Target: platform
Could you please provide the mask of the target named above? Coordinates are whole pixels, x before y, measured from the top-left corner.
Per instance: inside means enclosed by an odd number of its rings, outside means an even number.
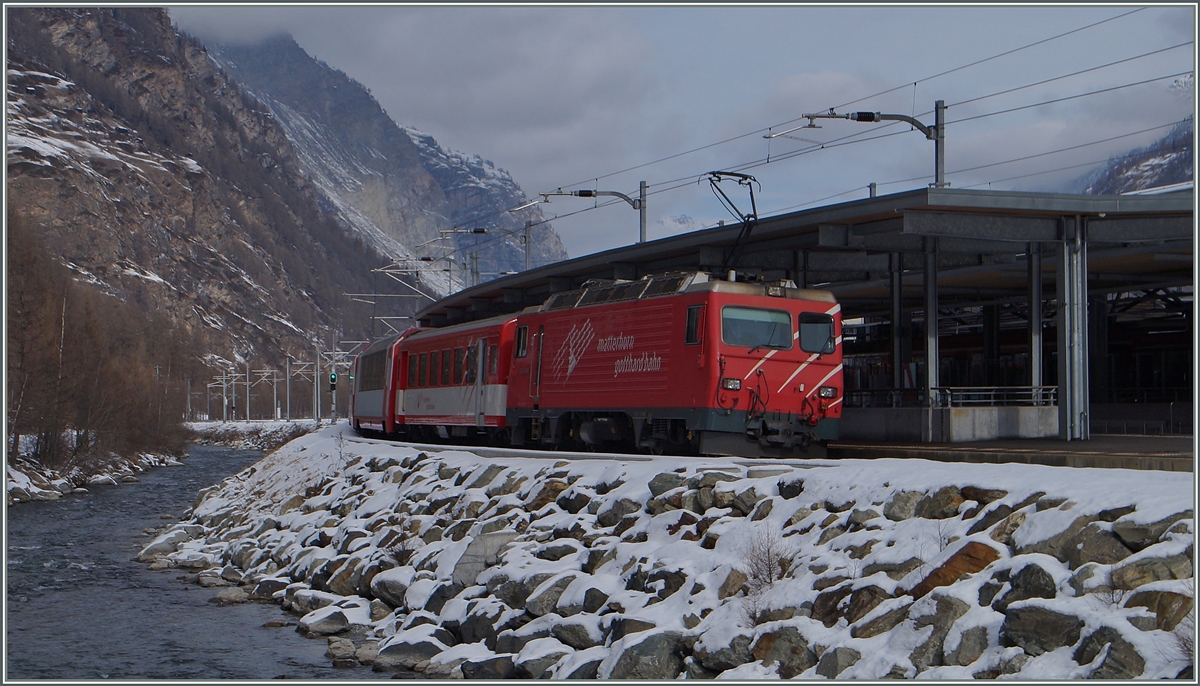
[[[1046,438],[997,440],[965,443],[917,444],[892,444],[857,442],[834,442],[829,444],[829,457],[834,458],[916,458],[947,462],[1040,464],[1055,466],[1137,469],[1149,469],[1167,471],[1194,472],[1195,438],[1191,436],[1096,435],[1089,439],[1070,441]]]

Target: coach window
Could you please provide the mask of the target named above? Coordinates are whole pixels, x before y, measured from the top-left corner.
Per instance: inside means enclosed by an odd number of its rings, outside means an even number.
[[[498,373],[498,345],[490,345],[488,352],[488,367],[489,373],[493,375]]]
[[[453,375],[451,381],[452,384],[457,385],[463,383],[464,359],[464,349],[460,347],[454,349],[453,368]]]
[[[824,354],[834,353],[836,345],[836,340],[834,335],[833,320],[832,315],[805,312],[799,314],[799,339],[801,349],[806,352]]]
[[[528,326],[521,326],[517,328],[515,346],[517,359],[526,357],[528,350]]]
[[[791,317],[787,311],[733,306],[729,306],[722,309],[722,336],[725,344],[757,349],[761,348],[790,349],[792,340]]]
[[[450,385],[451,381],[450,377],[452,360],[451,359],[451,353],[450,349],[443,349],[442,356],[441,385]]]
[[[417,370],[418,366],[415,359],[410,355],[406,354],[405,359],[408,369],[408,381],[407,388],[415,388],[417,384]]]
[[[435,350],[430,353],[430,363],[429,386],[438,386],[439,384],[440,365],[441,355],[440,351]]]
[[[685,341],[686,345],[695,345],[701,343],[701,336],[704,305],[694,305],[688,307],[687,311]]]
[[[425,387],[428,385],[428,353],[421,353],[419,357],[419,387]]]

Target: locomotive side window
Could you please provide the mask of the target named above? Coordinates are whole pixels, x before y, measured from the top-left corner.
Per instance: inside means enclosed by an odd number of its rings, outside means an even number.
[[[754,349],[761,348],[790,349],[792,340],[791,318],[789,313],[785,311],[733,306],[729,306],[722,309],[722,340],[729,345],[742,346]]]
[[[488,352],[488,360],[489,364],[488,367],[489,373],[494,375],[498,373],[498,345],[490,345]]]
[[[687,311],[685,341],[686,345],[695,345],[701,343],[701,324],[703,317],[704,305],[694,305],[688,307]]]
[[[442,355],[441,385],[450,385],[451,381],[450,377],[451,369],[451,351],[448,349],[443,349]]]
[[[452,384],[461,384],[463,379],[464,363],[464,349],[460,347],[454,349],[453,368],[453,375],[451,381]]]
[[[419,387],[425,387],[428,385],[428,353],[421,353],[419,359]]]
[[[828,354],[834,352],[836,345],[833,327],[833,319],[831,315],[805,312],[799,314],[799,336],[800,346],[803,351],[813,353]]]
[[[517,328],[515,346],[517,358],[525,358],[528,352],[528,326],[521,326]]]

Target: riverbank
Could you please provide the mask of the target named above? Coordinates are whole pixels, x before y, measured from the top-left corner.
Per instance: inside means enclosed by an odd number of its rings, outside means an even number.
[[[140,454],[130,458],[113,458],[97,471],[78,466],[57,470],[42,466],[29,459],[19,458],[15,461],[6,461],[6,507],[20,503],[53,500],[72,494],[86,494],[89,486],[110,485],[139,482],[139,475],[153,468],[177,466],[181,463],[176,455]]]
[[[70,494],[86,494],[89,486],[135,483],[145,471],[160,467],[179,466],[181,456],[146,453],[127,458],[113,455],[98,469],[77,465],[59,469],[49,468],[23,456],[13,461],[6,460],[6,507],[19,503],[54,500]],[[187,428],[194,434],[194,443],[200,445],[220,445],[239,450],[258,450],[269,452],[298,437],[318,429],[320,425],[314,421],[259,421],[255,422],[200,422],[187,424]]]
[[[328,641],[330,658],[381,670],[412,669],[429,677],[748,678],[1172,678],[1191,671],[1194,529],[1192,483],[1167,473],[1016,465],[944,464],[915,460],[822,460],[775,462],[699,458],[613,459],[600,455],[567,461],[550,452],[492,459],[461,451],[429,452],[359,437],[343,424],[301,437],[202,495],[191,516],[145,547],[138,558],[159,568],[186,569],[203,585],[220,586],[220,602],[271,601],[298,615],[298,631]]]

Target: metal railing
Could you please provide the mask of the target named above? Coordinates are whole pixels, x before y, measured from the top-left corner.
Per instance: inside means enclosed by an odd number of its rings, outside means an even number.
[[[939,387],[934,389],[935,406],[943,407],[988,406],[1051,406],[1057,404],[1057,386],[1008,386],[1006,387]]]
[[[1057,386],[1006,386],[1002,387],[936,387],[933,394],[933,407],[996,406],[1052,406],[1057,404]],[[845,403],[847,407],[869,408],[926,406],[926,395],[923,389],[859,389],[846,392]]]

